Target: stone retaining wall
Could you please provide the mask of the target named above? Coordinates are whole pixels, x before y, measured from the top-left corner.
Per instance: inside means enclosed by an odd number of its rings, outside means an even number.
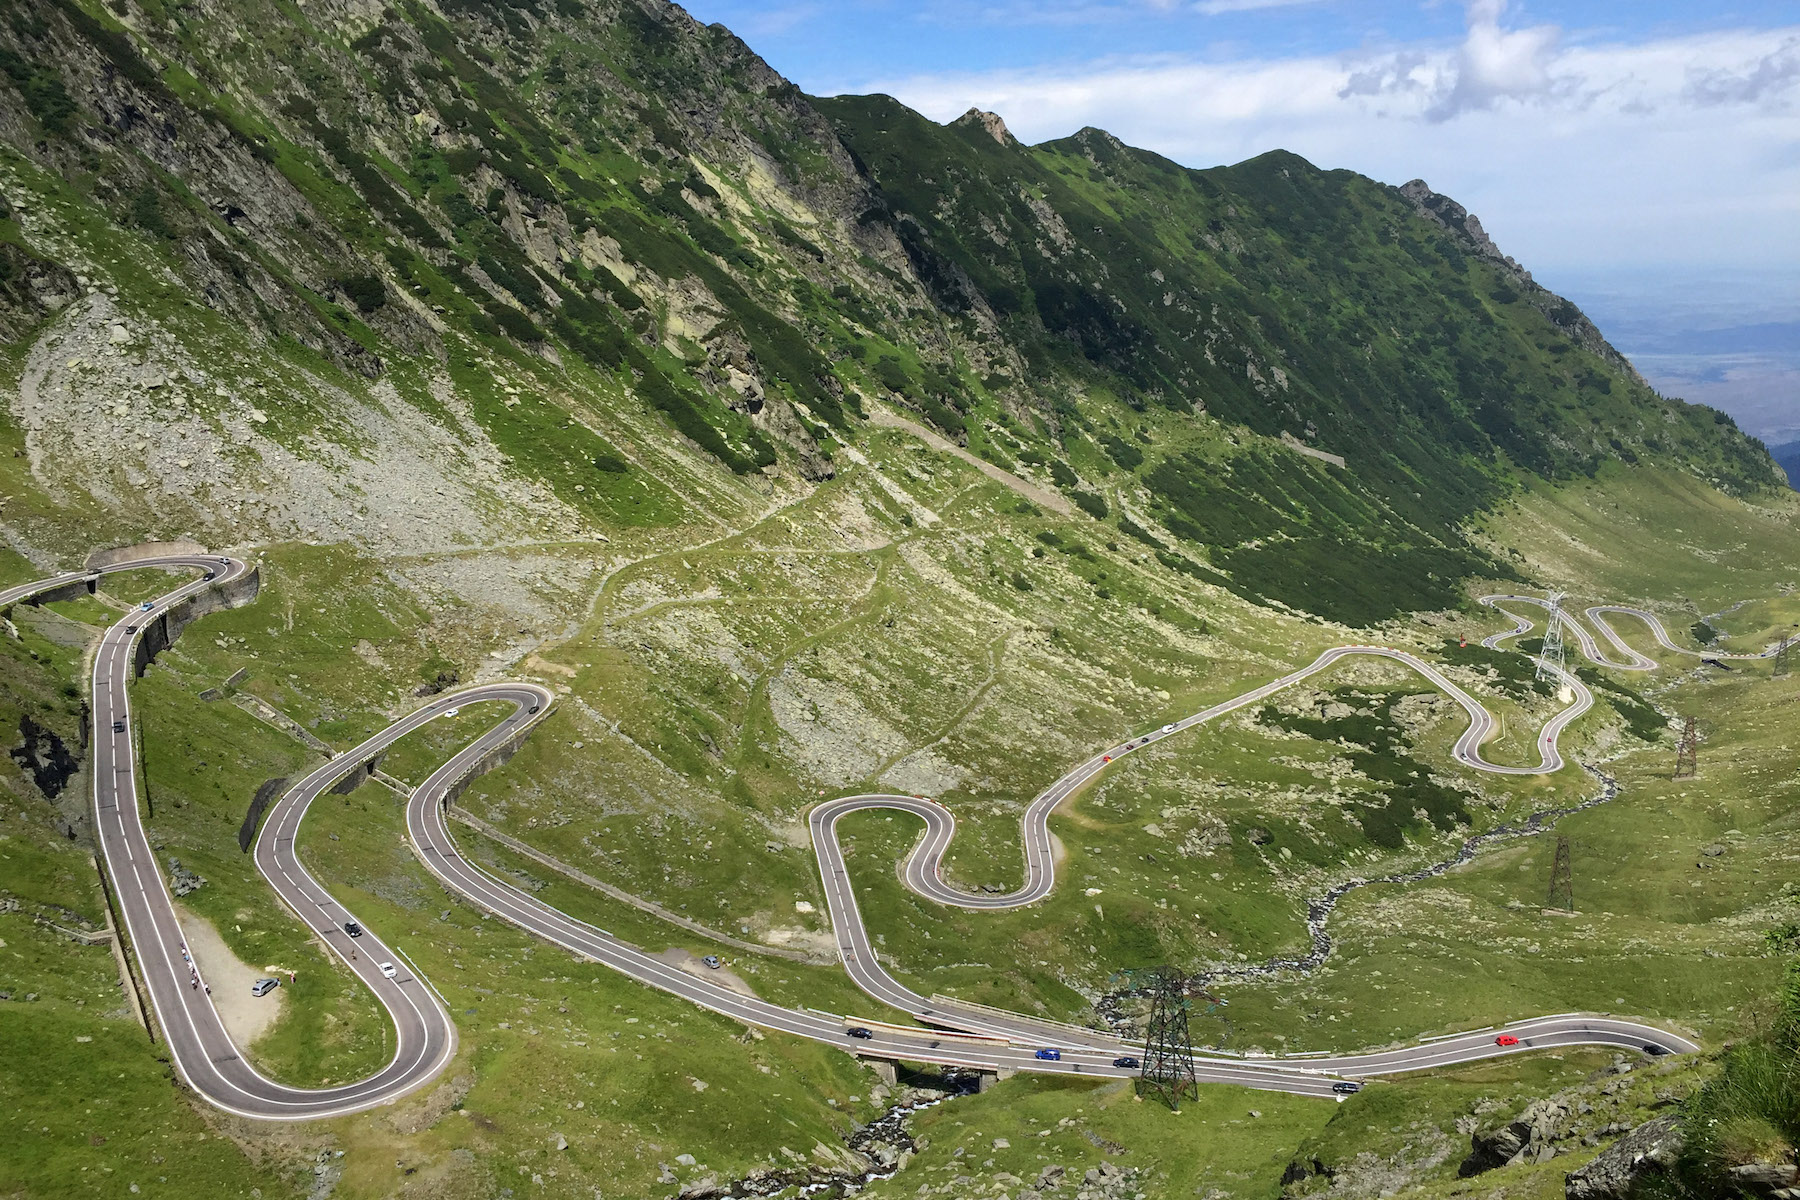
[[[90,553],[85,564],[90,569],[102,568],[125,562],[176,555],[205,554],[209,551],[204,546],[191,540],[181,539],[170,541],[141,543],[136,545],[96,550]]]

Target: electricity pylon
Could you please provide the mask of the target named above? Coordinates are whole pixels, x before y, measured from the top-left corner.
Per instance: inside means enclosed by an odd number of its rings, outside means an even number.
[[[1690,715],[1685,718],[1683,731],[1678,743],[1676,762],[1672,778],[1678,779],[1697,775],[1697,719]]]
[[[1536,679],[1540,681],[1549,680],[1562,683],[1565,664],[1565,653],[1562,637],[1561,625],[1562,615],[1560,606],[1564,597],[1562,593],[1554,592],[1548,597],[1546,622],[1540,653],[1537,660]]]
[[[1141,1067],[1141,1077],[1151,1090],[1162,1096],[1172,1110],[1177,1110],[1182,1096],[1191,1092],[1197,1100],[1198,1094],[1188,1017],[1189,1011],[1185,978],[1172,967],[1164,967],[1154,972],[1146,982],[1151,993],[1152,1009],[1147,1023],[1144,1055]]]

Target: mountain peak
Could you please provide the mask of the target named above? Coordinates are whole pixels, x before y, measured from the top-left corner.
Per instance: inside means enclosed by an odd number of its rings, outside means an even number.
[[[1017,141],[1010,133],[1002,118],[995,113],[972,107],[951,124],[957,127],[977,125],[990,135],[998,144],[1004,147],[1016,145]]]

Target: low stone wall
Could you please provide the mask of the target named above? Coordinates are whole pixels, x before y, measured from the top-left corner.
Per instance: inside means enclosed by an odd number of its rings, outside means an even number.
[[[246,574],[228,582],[220,581],[167,609],[144,629],[137,643],[135,658],[135,674],[141,677],[154,658],[175,641],[186,626],[202,616],[243,606],[253,601],[260,590],[260,567],[253,566]]]
[[[85,564],[90,569],[102,568],[125,562],[175,555],[206,554],[207,548],[194,541],[182,539],[170,541],[141,543],[136,545],[96,550],[90,553]]]

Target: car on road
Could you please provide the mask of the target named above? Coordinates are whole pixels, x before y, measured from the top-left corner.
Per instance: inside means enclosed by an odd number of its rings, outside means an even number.
[[[1511,1047],[1519,1045],[1519,1038],[1515,1036],[1503,1034],[1498,1036],[1494,1040],[1496,1045],[1502,1047]]]
[[[852,1027],[846,1030],[847,1035],[853,1038],[864,1040],[871,1040],[874,1036],[873,1032],[867,1028],[858,1026],[859,1027]]]
[[[363,930],[359,923],[353,920],[344,921],[343,928],[344,932],[350,937],[355,938],[362,936]]]
[[[460,707],[453,707],[444,711],[443,715],[447,717],[455,717],[460,711]]]
[[[1137,1058],[1129,1056],[1116,1057],[1111,1063],[1115,1067],[1130,1069],[1136,1069],[1140,1068],[1141,1064]]]
[[[1363,1084],[1353,1081],[1337,1081],[1332,1084],[1332,1092],[1339,1094],[1355,1094],[1361,1090]]]
[[[716,955],[708,955],[703,957],[701,961],[707,968],[718,969],[722,966],[722,959]]]
[[[1659,1044],[1651,1043],[1647,1043],[1642,1048],[1644,1053],[1653,1057],[1658,1057],[1666,1055],[1670,1053],[1669,1049]]]
[[[126,726],[124,720],[114,720],[112,723],[112,732],[119,733],[125,732]]]
[[[1166,735],[1174,732],[1176,728],[1174,724],[1166,724],[1161,727],[1160,732]]]
[[[149,611],[153,609],[154,605],[154,600],[145,600],[139,606],[141,611]]]
[[[124,628],[124,632],[128,634],[134,634],[138,632],[138,626],[134,624],[132,625],[126,625]]]
[[[397,970],[394,964],[390,961],[383,961],[378,963],[378,968],[384,977],[391,979],[395,978],[397,974]]]
[[[229,557],[221,556],[217,560],[222,564],[229,565],[231,561]]]
[[[1103,755],[1102,763],[1109,763],[1114,760],[1111,755]]]
[[[279,980],[271,977],[264,977],[255,981],[251,989],[253,997],[262,997],[279,986]]]
[[[1048,1061],[1061,1061],[1062,1056],[1060,1050],[1055,1048],[1041,1048],[1036,1051],[1034,1055],[1036,1059]]]

